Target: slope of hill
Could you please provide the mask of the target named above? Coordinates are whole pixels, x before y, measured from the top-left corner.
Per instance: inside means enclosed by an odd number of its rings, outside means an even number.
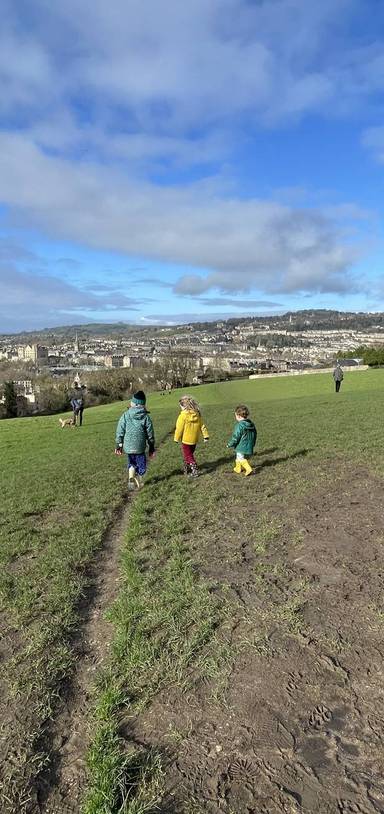
[[[79,812],[82,796],[86,814],[165,812],[290,812],[379,811],[384,798],[380,771],[383,705],[381,683],[382,595],[380,574],[384,566],[382,544],[384,459],[381,422],[382,372],[369,371],[347,376],[337,397],[329,376],[219,384],[196,388],[212,438],[198,450],[202,476],[194,482],[181,477],[180,452],[169,435],[177,412],[177,393],[151,399],[150,408],[162,443],[142,492],[126,502],[123,463],[112,455],[114,427],[122,404],[88,410],[82,430],[59,430],[56,417],[4,422],[0,429],[3,460],[2,542],[3,716],[8,758],[4,812]],[[100,637],[100,628],[84,620],[84,610],[98,601],[86,588],[87,582],[100,587],[89,565],[105,538],[106,527],[123,501],[128,506],[124,533],[116,538],[120,577],[104,635],[114,641],[99,672],[95,701],[88,700],[96,679],[94,663],[76,684],[84,655],[76,644],[85,623]],[[250,405],[260,433],[254,475],[246,480],[233,474],[233,454],[225,447],[233,422],[233,409],[240,400]],[[72,676],[71,693],[63,680]],[[83,766],[88,747],[88,774]],[[51,754],[51,772],[44,759]]]
[[[252,321],[256,327],[262,326],[268,323],[271,328],[280,329],[287,329],[291,331],[316,330],[368,330],[373,328],[384,330],[384,314],[380,312],[348,312],[323,309],[311,309],[261,316],[256,314],[240,315],[226,319],[219,318],[208,321],[197,321],[171,326],[151,325],[147,326],[121,322],[115,323],[90,323],[59,326],[31,331],[25,331],[14,334],[0,334],[0,340],[16,340],[21,343],[26,342],[48,342],[51,340],[72,341],[77,334],[81,340],[98,336],[111,339],[126,338],[136,334],[154,336],[159,332],[171,335],[183,332],[189,327],[194,330],[204,330],[215,333],[217,324],[229,328]]]

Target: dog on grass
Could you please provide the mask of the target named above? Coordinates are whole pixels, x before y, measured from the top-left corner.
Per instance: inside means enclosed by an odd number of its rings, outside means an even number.
[[[74,428],[76,426],[74,423],[72,418],[64,419],[60,418],[59,421],[61,428],[64,428],[66,426],[70,426]]]

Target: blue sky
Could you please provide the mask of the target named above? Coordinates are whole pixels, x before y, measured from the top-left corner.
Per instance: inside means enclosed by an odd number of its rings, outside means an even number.
[[[384,4],[376,0],[324,0],[318,8],[307,0],[198,0],[186,5],[174,0],[66,0],[66,4],[53,4],[47,0],[3,0],[0,44],[0,332],[92,321],[124,321],[146,324],[321,307],[357,310],[384,310],[383,242],[384,174]]]

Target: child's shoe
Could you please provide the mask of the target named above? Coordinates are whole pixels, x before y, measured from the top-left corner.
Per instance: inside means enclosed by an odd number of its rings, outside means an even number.
[[[191,471],[190,473],[190,477],[195,478],[197,478],[199,475],[198,469],[196,464],[191,464],[190,467]]]
[[[183,467],[183,471],[185,476],[188,476],[189,472],[189,465],[185,463],[184,463]]]
[[[233,471],[237,474],[241,474],[242,469],[241,465],[241,461],[239,460],[237,461],[236,462]]]
[[[246,459],[243,459],[241,462],[241,468],[245,471],[245,475],[248,476],[252,474],[253,472],[253,470],[249,463]]]

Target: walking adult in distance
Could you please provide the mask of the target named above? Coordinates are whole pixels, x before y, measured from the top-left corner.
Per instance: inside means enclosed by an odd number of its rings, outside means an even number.
[[[334,369],[333,374],[333,378],[335,382],[335,387],[336,393],[339,392],[343,378],[343,371],[339,363],[337,363]]]

